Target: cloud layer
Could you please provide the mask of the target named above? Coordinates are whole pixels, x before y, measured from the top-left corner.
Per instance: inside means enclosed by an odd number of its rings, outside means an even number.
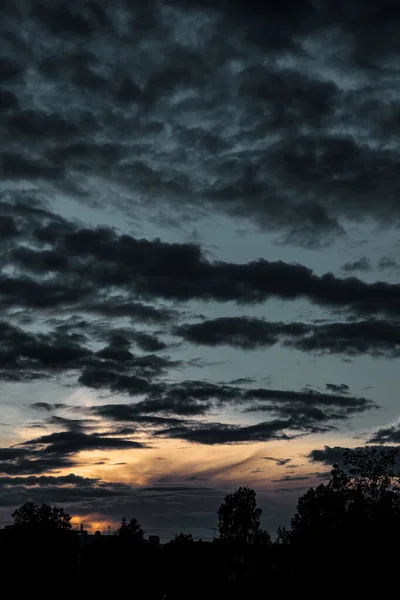
[[[399,265],[389,238],[400,224],[399,183],[399,9],[392,1],[317,3],[308,0],[272,2],[233,0],[149,1],[145,7],[123,0],[67,5],[57,1],[43,5],[1,6],[0,138],[0,381],[5,400],[1,427],[0,484],[3,507],[14,506],[27,498],[76,503],[84,514],[98,510],[113,518],[124,506],[136,510],[144,494],[157,508],[152,518],[179,520],[179,507],[185,504],[187,526],[208,526],[221,490],[187,486],[178,477],[166,483],[146,474],[146,490],[91,474],[93,467],[112,466],[107,457],[117,456],[116,461],[175,444],[214,456],[223,447],[301,443],[304,436],[343,433],[352,421],[379,407],[375,400],[363,396],[359,371],[343,376],[338,359],[364,364],[372,356],[384,371],[400,355],[400,284],[394,279]],[[273,475],[275,483],[301,482],[316,474],[289,471],[298,466],[287,452],[275,456],[269,446],[262,451],[265,465],[251,465],[254,477],[267,467],[287,470]],[[294,361],[314,361],[317,383],[287,371],[284,379],[267,380],[264,366],[275,352]],[[210,240],[197,226],[222,221],[232,229],[217,240],[233,252],[209,254]],[[400,438],[394,419],[364,436],[370,444],[397,444]],[[357,241],[372,226],[388,233],[388,245],[381,251]],[[344,449],[333,444],[310,452],[307,460],[328,466]],[[269,243],[243,257],[234,245],[239,233],[250,245],[262,235]],[[214,368],[242,352],[244,372],[218,372]],[[329,252],[333,243],[340,259],[336,273],[330,272]],[[194,234],[175,238],[173,232],[186,228]],[[358,254],[340,257],[354,242]],[[278,523],[279,503],[268,499]],[[387,387],[376,397],[385,408]],[[57,397],[56,388],[70,391],[70,397]],[[106,227],[93,225],[97,213]]]
[[[80,194],[83,200],[96,180],[121,189],[114,201],[132,215],[132,197],[139,206],[144,198],[152,202],[160,219],[166,208],[193,216],[213,210],[248,219],[262,228],[281,232],[287,241],[313,246],[324,244],[346,232],[348,222],[369,219],[383,225],[399,223],[397,168],[399,149],[396,125],[398,114],[398,73],[393,61],[398,49],[397,10],[389,0],[379,3],[340,2],[334,9],[309,2],[284,2],[281,8],[263,7],[257,2],[224,2],[150,3],[146,10],[121,0],[114,4],[87,3],[83,8],[74,6],[28,7],[25,14],[8,10],[1,18],[8,35],[2,41],[4,64],[0,99],[9,116],[1,122],[5,151],[1,156],[3,182],[21,179]],[[40,65],[37,69],[20,71],[28,65],[120,26],[114,33]],[[69,101],[66,106],[57,93],[61,86]]]

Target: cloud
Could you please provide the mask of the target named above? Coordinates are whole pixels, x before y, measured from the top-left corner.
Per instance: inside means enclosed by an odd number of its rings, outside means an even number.
[[[152,423],[148,416],[153,415],[153,424],[167,425],[170,418],[203,416],[225,406],[240,408],[246,412],[269,413],[280,419],[290,419],[285,422],[287,427],[297,428],[312,431],[319,431],[325,427],[331,427],[331,422],[347,420],[352,416],[377,407],[374,402],[366,398],[349,395],[348,391],[331,393],[325,393],[306,390],[279,390],[268,388],[245,388],[223,384],[212,384],[204,381],[188,380],[174,384],[165,383],[151,387],[144,399],[131,404],[115,404],[95,406],[88,409],[91,414],[122,422]],[[179,427],[183,422],[170,422],[170,424]]]
[[[299,481],[303,481],[310,480],[311,477],[315,476],[315,474],[310,474],[308,475],[300,476],[296,476],[288,475],[281,477],[282,478],[272,480],[272,482],[282,482]]]
[[[137,404],[104,404],[102,405],[93,406],[87,409],[91,414],[108,419],[112,421],[135,423],[140,423],[146,425],[179,425],[183,421],[179,418],[144,414],[137,409]],[[167,410],[162,411],[167,413]]]
[[[124,484],[104,481],[94,478],[82,477],[71,473],[63,476],[30,476],[0,477],[0,484],[1,496],[0,505],[4,507],[12,507],[20,505],[28,501],[49,503],[54,504],[90,503],[100,500],[106,503],[111,499],[121,498],[134,495],[134,488]]]
[[[348,262],[344,264],[341,268],[342,270],[347,272],[360,271],[367,271],[371,270],[372,266],[371,267],[371,262],[368,258],[364,257],[361,258],[353,262]]]
[[[288,458],[280,459],[272,457],[266,457],[264,456],[260,458],[262,458],[265,460],[275,462],[277,466],[283,466],[287,465],[287,463],[291,462],[292,459]]]
[[[85,433],[82,429],[82,424],[86,425],[86,421],[78,421],[59,419],[54,424],[54,418],[51,419],[52,424],[58,426],[67,425],[69,430],[47,434],[31,439],[9,448],[0,448],[0,473],[11,475],[36,474],[54,471],[74,466],[76,462],[76,457],[81,451],[96,450],[139,449],[147,447],[143,443],[123,437],[114,436],[110,437],[106,435],[97,433]]]
[[[106,227],[88,229],[55,215],[39,204],[28,207],[24,201],[11,201],[2,203],[0,213],[13,217],[18,224],[19,237],[3,250],[4,258],[15,270],[15,274],[2,274],[1,281],[0,305],[4,311],[9,311],[11,306],[39,309],[44,312],[64,308],[81,313],[104,310],[104,317],[130,315],[126,305],[131,299],[134,304],[130,311],[147,311],[143,301],[152,302],[162,299],[171,301],[208,300],[254,304],[273,298],[290,301],[303,298],[321,306],[361,314],[384,314],[395,316],[398,312],[400,285],[381,282],[367,283],[353,277],[341,279],[329,273],[319,276],[305,266],[278,261],[272,262],[262,259],[242,264],[225,262],[211,262],[206,258],[200,246],[193,244],[166,243],[159,240],[150,241],[120,234]],[[232,339],[246,345],[246,330],[251,330],[256,336],[256,323],[248,318],[246,322],[217,322],[223,336],[225,328],[230,328]],[[186,336],[206,336],[207,330],[194,327],[178,330]],[[153,307],[149,309],[149,319],[168,318],[166,313]],[[121,296],[125,297],[122,312],[106,312],[114,300],[121,308]],[[34,239],[39,249],[24,247],[21,240]],[[260,334],[264,344],[268,342],[267,324]],[[142,343],[158,343],[140,335],[136,338]],[[286,326],[286,333],[290,335],[290,327]],[[271,340],[276,331],[272,327]]]
[[[337,393],[330,394],[308,390],[296,391],[286,390],[256,389],[246,392],[246,400],[256,401],[244,410],[247,412],[262,414],[266,413],[281,419],[286,419],[291,430],[310,433],[323,433],[337,428],[335,423],[348,420],[353,415],[357,415],[377,406],[369,400],[362,397],[351,397]]]
[[[378,429],[370,438],[367,443],[372,444],[400,444],[400,426],[396,425],[392,425],[394,426],[385,427]]]
[[[127,0],[78,7],[55,0],[49,9],[32,5],[21,15],[17,6],[3,14],[2,71],[0,78],[1,140],[0,247],[1,382],[61,382],[90,388],[81,393],[128,395],[126,406],[118,396],[113,406],[96,401],[73,419],[46,396],[32,399],[30,412],[42,418],[46,434],[66,437],[9,450],[0,460],[2,467],[17,475],[74,467],[78,447],[98,445],[112,436],[126,441],[137,431],[213,444],[275,439],[335,428],[374,404],[353,396],[345,384],[330,383],[319,397],[296,389],[253,391],[261,382],[237,377],[228,384],[181,380],[176,372],[187,364],[173,359],[173,348],[183,344],[226,345],[245,350],[268,348],[276,344],[312,355],[399,357],[400,285],[354,277],[354,271],[342,271],[342,277],[264,256],[247,262],[238,257],[214,261],[199,243],[174,243],[141,237],[143,222],[172,228],[229,216],[245,233],[270,231],[274,243],[319,248],[351,235],[360,226],[394,229],[400,222],[398,167],[399,157],[398,71],[392,57],[399,55],[398,8],[390,2],[313,3],[307,0],[262,3],[239,0],[190,0],[183,5],[150,3],[145,11]],[[182,309],[191,301],[250,307],[270,300],[283,301],[287,308],[299,300],[332,311],[330,322],[271,322],[251,317],[198,320]],[[50,207],[72,198],[81,205],[80,215],[89,207],[118,215],[135,235],[125,235],[108,227],[93,228],[55,213]],[[262,413],[261,423],[246,427],[216,422],[219,408]],[[81,45],[88,38],[127,21],[133,21],[97,43]],[[74,46],[74,50],[26,70],[27,65]],[[387,274],[396,266],[393,259],[383,257],[376,265]],[[109,422],[95,434],[89,418]]]
[[[145,447],[142,443],[124,438],[112,437],[105,437],[98,434],[87,434],[83,432],[71,430],[73,431],[66,431],[53,433],[35,438],[22,443],[23,446],[27,447],[32,451],[41,450],[45,449],[45,452],[49,454],[65,455],[74,454],[84,450],[114,449],[135,448],[137,449]]]
[[[388,270],[397,269],[399,265],[398,264],[395,260],[390,258],[391,257],[382,257],[378,262],[378,268],[382,270]]]
[[[326,383],[326,388],[329,392],[338,393],[344,394],[349,392],[349,386],[343,383],[339,384]]]
[[[168,428],[154,432],[154,435],[164,437],[175,439],[181,439],[195,443],[208,445],[221,444],[227,444],[245,442],[262,442],[279,439],[284,440],[291,439],[284,431],[292,428],[290,421],[273,420],[248,426],[240,426],[217,423],[212,423],[200,424],[194,427],[188,427],[184,425]]]
[[[115,340],[95,352],[88,344],[95,340],[90,340],[84,335],[59,328],[47,333],[29,332],[4,321],[0,321],[0,331],[3,341],[1,353],[2,363],[0,374],[6,380],[26,381],[77,372],[81,383],[93,387],[104,387],[106,380],[110,386],[119,385],[132,393],[133,388],[143,390],[152,387],[145,377],[156,377],[166,373],[169,368],[177,366],[181,363],[154,354],[146,355],[135,355],[129,351],[130,342],[123,346]],[[142,334],[141,345],[154,348],[158,342],[149,335]],[[126,371],[133,374],[136,370],[142,376],[125,375]],[[45,408],[42,403],[35,408]]]
[[[263,347],[271,346],[277,343],[280,336],[300,334],[308,329],[305,324],[297,323],[286,324],[282,323],[272,323],[259,319],[247,317],[220,317],[220,318],[208,320],[201,323],[182,325],[176,328],[176,333],[181,336],[186,340],[192,343],[214,346],[223,345],[229,345],[246,350],[253,350]]]
[[[376,357],[394,358],[399,356],[400,348],[400,330],[399,325],[396,321],[372,319],[342,323],[330,323],[314,328],[311,334],[288,344],[297,349],[307,352],[327,353],[332,354],[354,356],[366,354]]]
[[[312,462],[318,462],[330,467],[337,464],[342,468],[347,469],[344,461],[344,455],[347,450],[354,450],[363,453],[366,447],[360,447],[352,448],[336,446],[335,447],[325,446],[323,449],[314,449],[309,453],[308,458]],[[397,444],[399,439],[396,435],[396,427],[392,428],[383,428],[375,433],[367,443],[368,444],[374,444],[371,446],[366,446],[370,449],[384,450],[393,449],[398,450],[398,446],[391,446],[386,443],[392,443]],[[329,472],[317,474],[317,478],[328,478]],[[400,459],[396,459],[397,466],[400,466]],[[383,435],[379,435],[381,431]]]
[[[46,402],[36,402],[31,404],[30,403],[30,407],[38,411],[51,412],[55,410],[67,408],[68,406],[67,404],[63,403],[55,403],[51,404]]]
[[[383,356],[387,358],[393,358],[399,356],[400,350],[400,330],[397,322],[380,319],[371,319],[359,321],[329,323],[319,324],[271,322],[265,320],[243,316],[244,317],[222,317],[204,321],[200,323],[179,325],[175,330],[176,334],[181,335],[187,342],[211,346],[228,345],[245,350],[256,350],[263,347],[268,347],[280,343],[290,347],[307,353],[332,354],[354,356],[364,354],[369,354],[376,357]]]
[[[2,181],[20,179],[50,183],[58,191],[78,192],[82,203],[103,202],[90,196],[95,181],[109,182],[109,192],[118,184],[123,193],[111,201],[132,216],[140,205],[139,197],[161,218],[167,213],[194,218],[212,211],[242,217],[262,228],[281,233],[285,241],[315,247],[346,233],[346,223],[372,220],[384,226],[398,222],[397,190],[397,123],[396,74],[392,61],[399,44],[395,24],[399,13],[388,0],[378,7],[371,2],[361,7],[355,0],[334,10],[326,4],[284,2],[281,8],[237,1],[200,2],[152,7],[144,17],[142,9],[122,0],[106,7],[93,3],[82,10],[56,2],[47,13],[37,7],[23,18],[30,39],[42,39],[42,47],[31,47],[21,33],[21,16],[4,15],[4,26],[13,42],[5,45],[0,102],[7,114],[1,132],[7,152],[2,154]],[[131,24],[102,39],[102,44],[88,44],[42,64],[37,70],[17,70],[50,54],[61,42],[64,50],[127,20]],[[62,81],[71,101],[67,107],[56,94]],[[34,102],[30,89],[42,89],[41,103]],[[138,57],[133,73],[128,59]],[[380,191],[380,202],[376,203],[376,190]],[[35,132],[41,131],[40,145]]]
[[[339,446],[331,447],[326,445],[323,449],[315,449],[310,452],[308,456],[309,460],[313,462],[320,462],[328,466],[332,466],[336,464],[343,466],[344,453],[348,448]]]
[[[66,429],[71,432],[83,432],[86,430],[94,429],[98,422],[93,419],[73,419],[57,415],[53,415],[44,421],[46,422],[39,425],[43,426],[48,425],[59,428]]]
[[[75,461],[70,456],[43,456],[38,452],[33,452],[23,449],[17,454],[5,453],[9,448],[0,448],[0,473],[11,475],[34,474],[50,472],[75,466]]]

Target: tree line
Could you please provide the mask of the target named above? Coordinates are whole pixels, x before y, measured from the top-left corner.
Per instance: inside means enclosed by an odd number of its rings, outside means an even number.
[[[343,465],[334,464],[329,482],[310,489],[298,499],[296,511],[288,527],[279,527],[276,540],[272,543],[269,533],[261,528],[262,510],[257,506],[256,491],[246,486],[240,487],[234,492],[226,495],[217,512],[219,537],[216,541],[238,546],[286,547],[299,548],[309,547],[318,548],[334,548],[337,544],[349,548],[376,547],[385,548],[400,532],[400,474],[397,467],[400,451],[396,448],[365,447],[346,451],[343,456]],[[32,502],[27,502],[12,513],[13,523],[7,526],[12,529],[71,530],[71,516],[62,508],[45,504],[38,505]],[[124,517],[115,535],[129,538],[139,543],[144,541],[144,531],[136,518],[128,520]],[[169,544],[193,544],[193,535],[181,532]]]

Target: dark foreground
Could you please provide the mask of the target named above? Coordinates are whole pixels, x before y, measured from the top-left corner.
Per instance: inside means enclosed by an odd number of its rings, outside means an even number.
[[[77,532],[60,532],[56,534],[38,535],[2,530],[0,534],[1,582],[2,597],[40,594],[41,598],[53,597],[70,598],[115,597],[119,594],[136,600],[219,599],[243,598],[250,599],[267,598],[273,594],[285,597],[307,593],[307,597],[364,595],[367,599],[380,596],[395,585],[398,558],[396,545],[391,549],[358,548],[350,544],[336,546],[292,548],[288,546],[234,548],[218,543],[196,542],[189,544],[162,547],[142,544],[132,544],[131,540],[111,536],[86,539],[84,544]]]

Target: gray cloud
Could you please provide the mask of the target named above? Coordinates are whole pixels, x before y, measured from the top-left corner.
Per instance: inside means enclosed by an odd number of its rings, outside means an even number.
[[[316,474],[310,474],[308,475],[300,476],[296,476],[288,475],[281,477],[282,478],[271,480],[274,482],[280,482],[301,481],[306,481],[311,479]]]
[[[76,462],[75,455],[81,451],[90,450],[139,449],[144,448],[145,444],[123,437],[108,437],[104,434],[92,433],[88,434],[82,431],[82,426],[74,427],[69,420],[58,419],[53,425],[60,426],[62,422],[70,428],[66,431],[56,432],[37,437],[10,448],[0,448],[0,473],[9,475],[36,474],[72,467]]]
[[[371,437],[368,441],[369,444],[400,444],[400,426],[396,426],[384,427],[377,430]]]
[[[341,268],[342,270],[347,272],[360,271],[367,271],[371,270],[372,266],[371,267],[371,262],[368,258],[364,257],[352,262],[348,262],[344,264]]]
[[[68,406],[67,404],[63,403],[55,403],[51,404],[46,402],[35,402],[37,403],[30,404],[30,407],[38,411],[51,412],[55,410],[67,408]]]
[[[190,427],[184,425],[168,428],[154,432],[154,435],[164,437],[176,439],[183,439],[195,443],[208,445],[221,444],[228,444],[244,442],[262,442],[279,439],[284,440],[290,439],[290,437],[285,431],[292,429],[292,424],[289,420],[285,421],[279,420],[272,420],[270,421],[247,426],[240,426],[217,423],[205,423]]]
[[[344,394],[349,392],[349,386],[343,383],[339,384],[326,383],[326,389],[330,392],[339,393]]]
[[[184,324],[174,329],[175,333],[191,343],[211,346],[228,345],[245,350],[256,350],[260,348],[272,346],[278,343],[309,353],[347,355],[352,356],[364,354],[369,354],[376,357],[383,356],[387,358],[393,358],[399,356],[400,348],[400,333],[399,324],[395,321],[379,319],[373,319],[358,321],[317,324],[294,322],[289,323],[271,322],[261,319],[244,317],[222,317],[193,324]]]
[[[115,339],[99,350],[95,351],[87,344],[93,342],[84,335],[60,329],[56,329],[49,333],[32,333],[4,321],[0,321],[0,332],[2,336],[3,344],[1,352],[2,363],[0,374],[4,380],[26,381],[77,372],[81,383],[95,388],[107,385],[111,387],[119,382],[120,386],[131,393],[135,387],[136,393],[150,389],[151,385],[146,378],[150,377],[154,378],[166,373],[169,368],[178,366],[179,362],[153,354],[147,355],[135,355],[129,350],[130,342],[122,345]],[[143,333],[142,346],[156,348],[156,339]],[[37,403],[36,408],[50,410],[46,403]],[[134,371],[141,376],[133,375]],[[132,336],[138,335],[134,331]]]
[[[248,262],[210,260],[203,246],[123,235],[107,227],[94,228],[56,214],[49,208],[54,198],[73,198],[82,205],[118,213],[140,232],[142,212],[156,225],[191,225],[201,217],[222,214],[242,220],[239,227],[272,232],[277,242],[317,249],[351,233],[354,224],[365,223],[394,228],[399,224],[399,134],[398,71],[392,60],[399,52],[398,8],[391,2],[337,2],[333,7],[304,0],[265,3],[240,0],[190,0],[182,5],[147,2],[146,11],[124,0],[106,4],[64,5],[57,0],[49,6],[4,5],[0,10],[2,24],[0,92],[1,125],[0,257],[3,268],[0,277],[0,378],[2,382],[73,381],[94,391],[129,395],[129,403],[94,405],[78,418],[57,414],[68,407],[43,401],[29,405],[47,429],[27,445],[0,449],[0,471],[18,478],[73,467],[79,450],[137,447],[129,436],[142,432],[204,444],[254,442],[329,431],[375,405],[367,399],[353,396],[346,384],[328,383],[325,393],[257,388],[258,380],[238,376],[228,384],[177,380],[173,371],[186,363],[172,359],[171,333],[187,343],[253,350],[278,344],[310,354],[399,357],[400,285],[317,273],[303,265],[261,259]],[[253,306],[271,299],[290,303],[299,300],[336,312],[336,322],[274,322],[248,317],[212,319],[193,324],[181,308],[190,300]],[[78,499],[116,514],[128,497],[133,509],[137,498],[124,488],[111,507],[103,498],[118,492],[115,485],[76,480],[70,484],[33,479],[21,482],[15,504],[26,498]],[[205,421],[220,408],[226,408],[262,413],[262,423],[243,426]],[[210,509],[208,491],[196,500],[194,490],[185,523],[194,525],[203,500]],[[81,45],[87,38],[132,19],[128,25],[92,44]],[[395,438],[398,432],[389,426],[372,434],[382,442]],[[75,45],[81,46],[28,70],[24,67]],[[364,259],[346,267],[344,275],[370,266]],[[395,259],[383,258],[376,264],[380,270],[395,269]],[[93,418],[101,419],[105,430],[96,433]],[[87,487],[86,496],[71,489]]]
[[[155,398],[150,394],[148,399],[130,404],[113,404],[93,406],[84,410],[97,417],[101,417],[121,424],[130,423],[151,429],[154,436],[183,439],[187,441],[211,445],[215,444],[263,441],[274,439],[287,439],[301,435],[326,432],[335,429],[336,423],[346,421],[353,416],[377,407],[372,401],[361,397],[349,396],[347,389],[343,395],[337,392],[332,394],[309,391],[278,390],[258,388],[251,389],[222,385],[208,385],[203,382],[187,381],[180,384],[164,385]],[[225,406],[239,407],[246,412],[269,413],[270,420],[247,426],[240,426],[223,423],[199,420],[199,418]],[[280,466],[287,464],[291,459],[276,459],[266,456],[265,460],[273,460]]]
[[[2,203],[0,212],[13,217],[19,226],[17,240],[4,248],[3,257],[20,274],[1,276],[0,306],[6,310],[15,305],[47,311],[67,307],[71,310],[77,307],[80,313],[90,310],[104,308],[113,303],[115,289],[125,296],[125,302],[143,300],[153,301],[161,298],[178,301],[198,299],[222,302],[232,301],[251,304],[273,298],[289,301],[304,298],[315,304],[360,313],[398,315],[400,285],[381,282],[367,283],[353,277],[341,279],[330,273],[320,276],[304,266],[281,261],[273,262],[262,259],[243,264],[210,261],[206,259],[200,246],[192,244],[164,243],[159,240],[150,241],[120,234],[106,227],[94,229],[83,228],[52,213],[39,205],[27,206],[24,201]],[[27,248],[20,243],[28,238],[34,240],[40,249]]]
[[[397,11],[389,0],[380,5],[340,2],[334,10],[325,4],[284,2],[281,8],[263,7],[258,3],[196,2],[150,8],[148,13],[121,0],[106,7],[95,3],[80,10],[57,3],[47,11],[36,9],[22,19],[28,38],[21,36],[22,15],[7,13],[2,18],[9,37],[3,43],[4,66],[0,99],[8,117],[2,125],[2,138],[8,149],[2,156],[3,181],[23,177],[29,181],[46,180],[61,190],[79,191],[83,203],[92,178],[102,178],[131,191],[129,203],[121,199],[118,206],[132,212],[132,197],[143,195],[163,214],[165,207],[195,217],[212,209],[254,221],[262,228],[281,231],[288,242],[316,246],[346,232],[344,222],[371,219],[383,225],[398,222],[397,143],[397,73],[390,60],[398,52]],[[18,69],[53,52],[62,39],[64,49],[110,27],[122,24],[125,19],[134,21],[116,34],[102,38],[102,45],[90,44],[43,64],[36,70],[18,73]],[[36,103],[20,84],[27,80],[43,87],[42,103]],[[70,106],[62,105],[53,91],[62,84],[69,91]],[[173,149],[168,142],[170,134],[177,141]],[[41,39],[41,44],[28,44],[27,39]],[[130,56],[137,56],[132,73]],[[355,84],[345,85],[347,75]],[[94,134],[101,128],[101,142]],[[184,35],[190,25],[193,36]],[[376,203],[376,190],[380,191],[380,201]],[[36,131],[42,136],[38,146]],[[86,107],[89,94],[91,110]]]
[[[397,262],[393,259],[389,257],[382,257],[378,262],[378,268],[382,270],[388,270],[397,269],[399,266]]]
[[[313,462],[318,462],[322,463],[327,466],[333,466],[334,464],[338,464],[342,467],[344,467],[344,453],[350,448],[337,446],[331,447],[326,445],[323,449],[315,449],[310,452],[308,456],[309,460]],[[386,445],[383,447],[382,442],[390,441],[390,439],[381,439],[378,444],[373,446],[368,446],[371,448],[383,449],[387,449],[391,447]],[[354,449],[359,451],[364,449],[362,447],[358,447]],[[385,435],[382,436],[385,438]]]
[[[334,447],[324,446],[324,449],[315,449],[310,452],[308,456],[309,459],[314,462],[321,462],[327,465],[332,466],[335,464],[343,464],[343,454],[348,448],[336,446]]]
[[[142,443],[123,438],[98,436],[98,434],[87,434],[83,432],[73,430],[53,433],[26,441],[22,445],[34,451],[38,448],[45,448],[46,453],[52,454],[65,455],[76,453],[83,450],[113,449],[136,448],[144,448]]]
[[[62,504],[81,503],[88,505],[98,500],[105,502],[111,499],[121,498],[134,495],[134,489],[128,485],[112,482],[106,482],[98,479],[82,477],[72,473],[64,476],[30,476],[0,477],[0,484],[1,496],[0,505],[4,507],[11,507],[20,505],[28,501]]]

